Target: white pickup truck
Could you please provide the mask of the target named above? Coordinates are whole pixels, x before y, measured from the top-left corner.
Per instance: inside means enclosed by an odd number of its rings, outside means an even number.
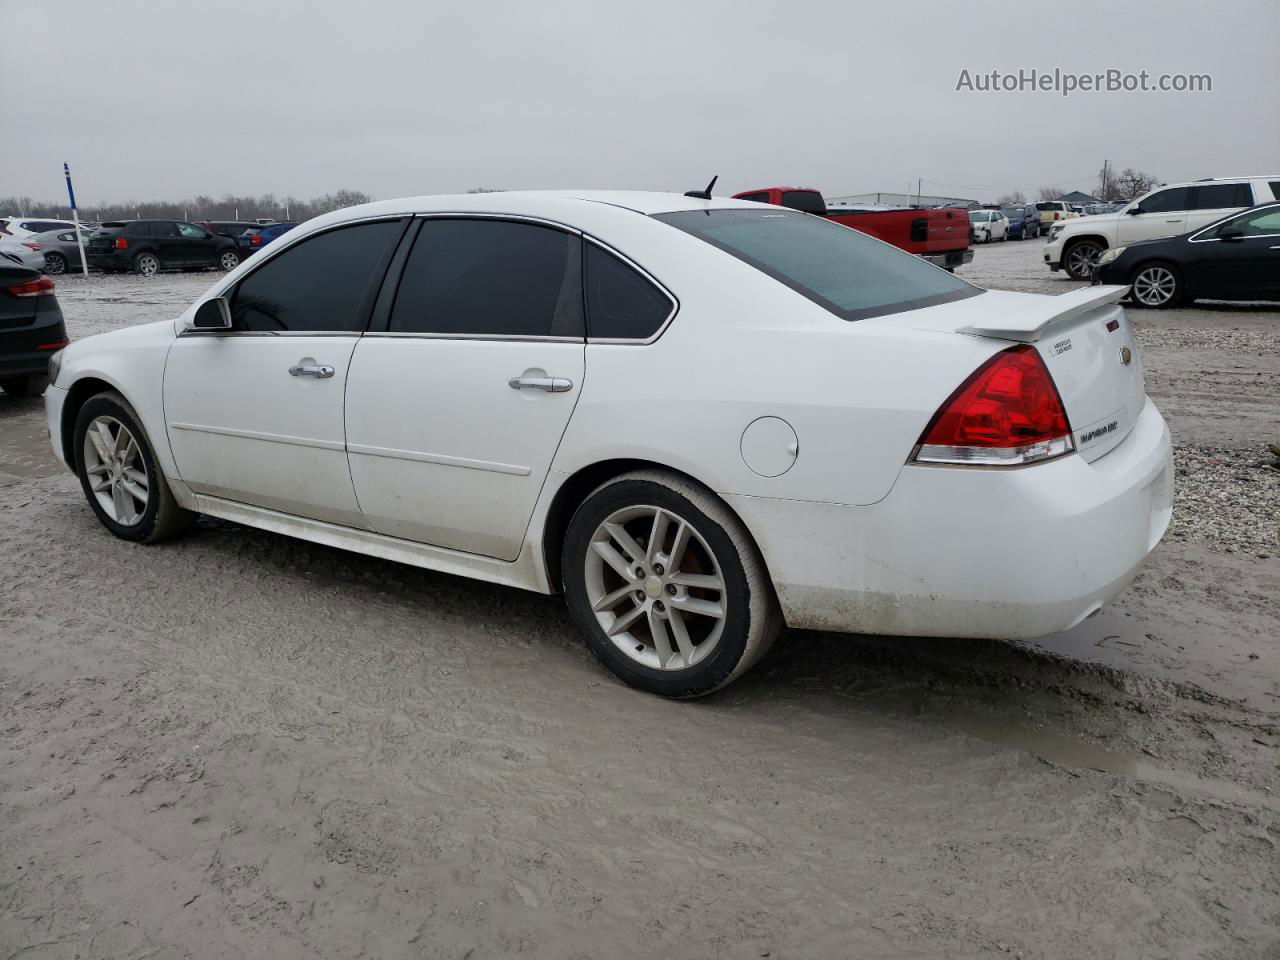
[[[1051,271],[1065,270],[1073,279],[1086,280],[1091,277],[1093,265],[1104,250],[1115,246],[1178,235],[1198,229],[1237,210],[1280,199],[1280,174],[1266,176],[1219,178],[1162,186],[1136,199],[1115,213],[1055,221],[1051,226],[1049,239],[1044,249],[1044,261]]]

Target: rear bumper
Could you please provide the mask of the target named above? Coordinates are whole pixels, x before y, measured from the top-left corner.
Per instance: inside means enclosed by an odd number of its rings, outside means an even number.
[[[17,376],[46,373],[51,355],[60,347],[39,348],[44,345],[55,344],[65,340],[67,335],[60,310],[53,310],[47,319],[40,318],[25,326],[8,329],[0,329],[0,376]]]
[[[945,268],[953,268],[970,263],[973,258],[973,250],[967,248],[963,250],[958,250],[935,254],[921,254],[921,258],[934,265]]]
[[[1168,428],[1149,399],[1128,437],[1112,451],[1090,463],[1077,454],[1025,468],[993,469],[906,465],[889,495],[877,504],[864,507],[746,497],[728,498],[758,539],[789,626],[892,635],[1028,638],[1068,629],[1120,593],[1161,538],[1172,516],[1172,453]]]

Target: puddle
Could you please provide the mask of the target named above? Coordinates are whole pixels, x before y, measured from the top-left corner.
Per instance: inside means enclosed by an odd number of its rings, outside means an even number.
[[[948,717],[951,723],[966,734],[993,744],[1019,749],[1054,765],[1075,769],[1087,769],[1131,778],[1168,787],[1183,793],[1209,800],[1238,804],[1280,812],[1280,799],[1266,792],[1245,787],[1231,782],[1199,777],[1193,774],[1159,767],[1134,754],[1108,751],[1078,739],[1037,730],[991,717],[955,714]]]

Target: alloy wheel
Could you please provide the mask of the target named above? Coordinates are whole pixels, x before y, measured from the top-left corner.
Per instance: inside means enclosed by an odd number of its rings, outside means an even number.
[[[64,273],[66,269],[66,262],[62,256],[58,254],[50,254],[46,257],[45,272],[50,275],[60,275]]]
[[[584,570],[587,599],[603,632],[622,653],[638,664],[657,670],[682,670],[704,661],[717,647],[725,626],[727,595],[723,572],[705,538],[686,520],[668,509],[649,505],[633,505],[614,511],[599,524],[591,539]]]
[[[222,254],[220,258],[220,265],[223,270],[228,272],[236,268],[239,263],[239,257],[233,252],[227,251]]]
[[[93,420],[85,434],[82,453],[85,473],[88,478],[90,490],[107,516],[122,526],[133,526],[139,523],[146,511],[150,495],[149,478],[139,442],[125,425],[113,417],[103,415]]]
[[[1087,279],[1091,274],[1096,261],[1102,250],[1099,244],[1087,241],[1083,241],[1075,244],[1068,250],[1066,267],[1068,272],[1076,279]]]
[[[1169,302],[1176,293],[1177,279],[1169,268],[1161,266],[1151,266],[1143,269],[1133,278],[1132,295],[1141,303],[1147,306],[1161,306]]]
[[[159,261],[154,255],[148,254],[143,254],[138,257],[137,264],[137,268],[139,273],[144,276],[152,276],[158,272],[159,268]]]

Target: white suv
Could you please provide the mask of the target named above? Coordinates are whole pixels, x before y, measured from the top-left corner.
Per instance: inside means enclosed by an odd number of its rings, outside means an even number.
[[[1280,175],[1252,177],[1216,178],[1187,183],[1162,186],[1131,202],[1116,213],[1082,217],[1053,223],[1044,252],[1044,261],[1053,272],[1063,268],[1075,280],[1089,279],[1097,257],[1109,247],[1178,235],[1198,229],[1236,210],[1280,199]]]

